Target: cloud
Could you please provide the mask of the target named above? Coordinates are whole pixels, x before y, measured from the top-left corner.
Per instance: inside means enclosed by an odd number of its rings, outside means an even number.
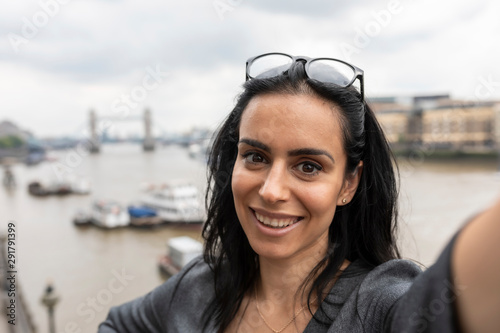
[[[167,67],[171,75],[167,81],[149,95],[139,108],[150,106],[157,117],[158,123],[172,130],[198,124],[215,123],[229,110],[243,80],[245,59],[268,51],[283,51],[296,55],[346,57],[340,45],[354,44],[359,33],[377,21],[376,17],[396,1],[402,9],[365,45],[352,55],[352,62],[365,70],[367,95],[375,95],[449,92],[458,97],[472,97],[479,77],[490,75],[500,82],[500,74],[496,66],[499,50],[496,40],[500,29],[495,13],[500,12],[499,3],[490,1],[461,1],[399,0],[351,2],[346,0],[335,2],[305,1],[223,0],[231,9],[220,16],[211,0],[164,1],[154,0],[143,2],[137,0],[109,1],[69,1],[25,44],[21,45],[18,53],[14,52],[7,37],[10,32],[20,35],[25,20],[32,21],[42,7],[36,2],[26,3],[14,2],[0,11],[0,68],[2,72],[0,85],[6,93],[0,118],[9,117],[41,134],[66,133],[86,121],[88,109],[94,107],[104,114],[116,98],[129,91],[142,80],[146,67],[161,63]],[[500,90],[493,95],[500,99]],[[59,0],[42,0],[46,3]]]
[[[334,19],[344,14],[353,8],[365,6],[373,2],[366,0],[357,2],[355,7],[353,6],[352,1],[346,0],[333,1],[327,2],[320,0],[303,1],[299,0],[285,1],[247,0],[246,1],[242,1],[243,5],[254,8],[259,11],[270,14],[289,14],[310,19]]]

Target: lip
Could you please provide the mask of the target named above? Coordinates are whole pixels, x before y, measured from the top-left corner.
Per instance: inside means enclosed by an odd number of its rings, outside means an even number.
[[[260,232],[267,236],[278,237],[284,236],[300,225],[303,218],[302,216],[292,215],[277,213],[272,213],[261,209],[250,207],[249,209],[255,223]],[[257,218],[256,213],[270,217],[268,218],[283,219],[298,218],[299,220],[286,227],[278,228],[274,228],[267,226],[261,222]]]

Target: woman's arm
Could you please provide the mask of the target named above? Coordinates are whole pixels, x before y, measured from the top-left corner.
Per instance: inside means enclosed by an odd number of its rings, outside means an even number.
[[[457,296],[457,309],[459,321],[463,332],[487,332],[496,333],[500,332],[500,199],[495,205],[472,220],[458,236],[452,256],[452,270]]]

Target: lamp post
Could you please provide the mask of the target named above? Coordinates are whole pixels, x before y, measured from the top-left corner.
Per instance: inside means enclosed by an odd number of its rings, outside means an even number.
[[[59,296],[55,293],[54,288],[53,288],[51,283],[49,282],[46,289],[44,294],[41,300],[42,304],[46,306],[48,310],[49,322],[49,333],[55,333],[54,312],[55,305],[56,305],[59,300]]]

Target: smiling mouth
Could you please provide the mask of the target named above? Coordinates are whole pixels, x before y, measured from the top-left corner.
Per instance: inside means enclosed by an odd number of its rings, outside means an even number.
[[[285,228],[303,219],[303,217],[278,218],[273,218],[260,214],[253,210],[252,210],[257,220],[268,227],[274,228],[278,229]]]

